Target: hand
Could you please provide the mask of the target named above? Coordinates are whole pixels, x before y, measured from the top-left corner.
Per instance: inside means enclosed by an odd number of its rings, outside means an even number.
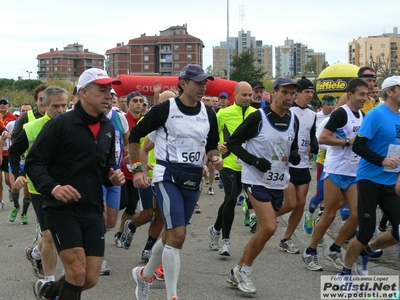
[[[129,152],[125,151],[124,152],[123,160],[126,164],[130,164],[130,157]]]
[[[157,80],[155,82],[154,80],[153,87],[153,92],[156,93],[161,93],[162,87],[161,83]]]
[[[61,201],[65,203],[68,202],[72,201],[77,202],[81,197],[80,193],[74,188],[73,187],[69,185],[64,185],[66,186],[59,186],[55,188],[54,192],[52,192],[52,194],[56,199]]]
[[[220,153],[225,154],[228,152],[228,148],[226,146],[226,142],[223,142],[218,145],[218,149]]]
[[[11,136],[11,134],[7,131],[6,130],[2,132],[1,137],[5,140],[10,138]]]
[[[393,169],[397,169],[399,164],[399,158],[397,157],[385,157],[383,161],[382,162],[382,166],[386,167],[387,168]]]
[[[15,179],[14,187],[19,190],[25,186],[28,182],[28,180],[23,176],[18,176],[16,180]]]
[[[300,154],[299,156],[298,151],[295,150],[291,152],[289,158],[289,162],[293,165],[298,165],[300,163],[301,159]]]
[[[263,158],[259,158],[254,156],[253,160],[251,164],[253,166],[259,170],[260,171],[264,173],[271,169],[271,164],[267,159]]]
[[[124,184],[125,182],[125,177],[123,173],[120,169],[115,170],[112,168],[110,168],[109,175],[109,179],[114,186],[120,186]]]
[[[143,172],[136,172],[134,175],[133,179],[133,183],[134,187],[139,188],[147,188],[151,185],[151,181],[147,174]]]
[[[203,176],[207,176],[209,170],[208,169],[207,165],[203,165],[203,171],[202,172]]]
[[[224,163],[222,158],[218,156],[213,156],[211,160],[211,161],[214,166],[216,170],[222,170],[223,168],[223,163]]]

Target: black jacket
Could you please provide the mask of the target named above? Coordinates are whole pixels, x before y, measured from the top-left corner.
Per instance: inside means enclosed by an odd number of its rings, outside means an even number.
[[[109,186],[113,185],[108,178],[109,171],[115,164],[115,133],[113,125],[103,114],[96,118],[90,116],[83,109],[79,102],[72,110],[58,116],[46,123],[31,148],[25,164],[25,171],[32,181],[37,191],[45,196],[44,208],[62,206],[66,209],[73,209],[97,207],[100,212],[104,211],[102,185]],[[50,193],[58,185],[72,185],[81,195],[81,199],[77,202],[64,203],[54,198]],[[96,141],[93,134],[88,125],[97,123],[100,122],[100,130]]]

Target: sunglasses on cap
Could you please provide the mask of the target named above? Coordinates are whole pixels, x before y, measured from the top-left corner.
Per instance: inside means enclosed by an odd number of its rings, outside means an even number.
[[[9,104],[8,100],[0,100],[0,104],[2,105],[6,105]]]

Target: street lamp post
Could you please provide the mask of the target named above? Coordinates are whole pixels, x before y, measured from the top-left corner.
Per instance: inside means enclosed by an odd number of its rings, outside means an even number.
[[[30,74],[33,72],[31,71],[26,70],[26,72],[28,73],[29,81],[30,79]]]

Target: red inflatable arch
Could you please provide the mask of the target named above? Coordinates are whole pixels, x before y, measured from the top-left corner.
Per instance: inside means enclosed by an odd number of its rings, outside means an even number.
[[[162,85],[163,91],[167,90],[171,88],[177,89],[178,77],[176,76],[145,76],[131,75],[123,74],[118,76],[118,79],[122,81],[122,85],[113,85],[114,89],[118,95],[126,95],[133,91],[138,91],[146,96],[154,96],[153,87],[153,83],[158,80]],[[229,102],[232,103],[234,102],[234,97],[233,93],[238,82],[219,78],[215,78],[214,82],[208,79],[206,87],[206,94],[212,96],[218,97],[221,92],[226,92],[229,96]]]

